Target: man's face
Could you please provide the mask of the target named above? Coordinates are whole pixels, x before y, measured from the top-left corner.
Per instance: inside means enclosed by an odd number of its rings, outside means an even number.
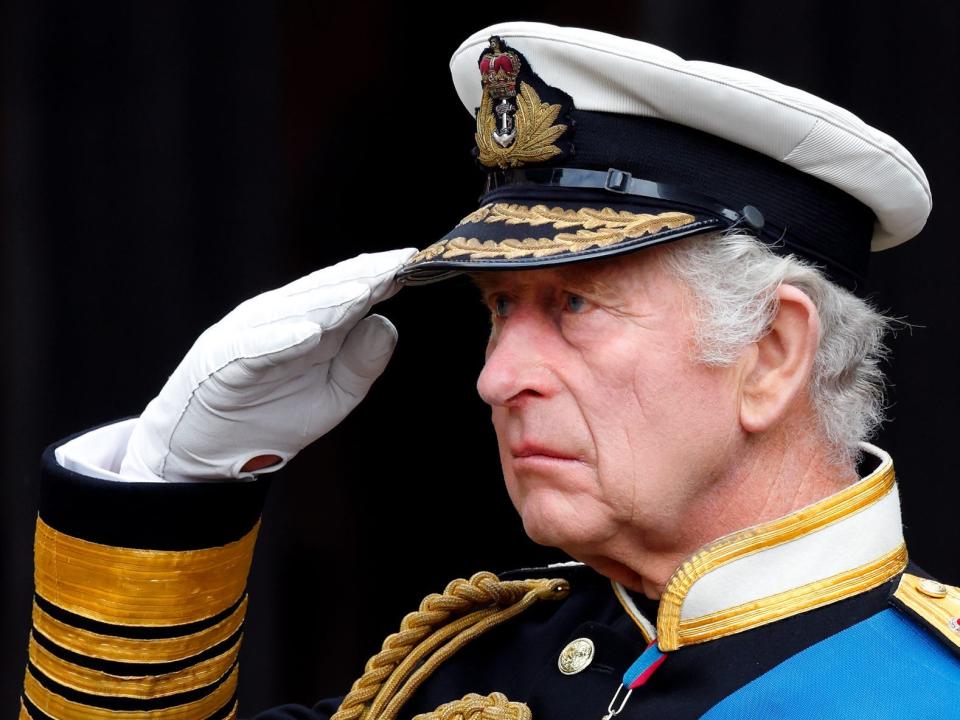
[[[549,269],[479,273],[474,275],[492,315],[491,333],[477,387],[482,399],[490,405],[507,489],[531,539],[560,549],[599,568],[608,560],[619,562],[642,533],[642,545],[670,547],[698,493],[719,479],[743,435],[738,421],[736,368],[709,368],[695,362],[693,301],[688,291],[657,261],[662,249],[652,248],[628,256]]]

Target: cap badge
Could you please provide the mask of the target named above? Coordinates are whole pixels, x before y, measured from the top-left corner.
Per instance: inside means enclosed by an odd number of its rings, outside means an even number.
[[[568,129],[567,125],[556,122],[566,103],[544,102],[534,85],[550,90],[530,69],[525,59],[515,49],[509,49],[501,38],[493,35],[489,41],[489,49],[483,53],[479,61],[482,89],[481,103],[477,110],[476,151],[479,162],[488,167],[515,167],[529,163],[543,162],[564,153],[563,149],[556,144]]]
[[[484,89],[488,92],[492,102],[498,102],[493,109],[496,120],[491,136],[496,143],[504,148],[510,147],[516,139],[515,113],[517,108],[510,100],[516,97],[516,81],[521,65],[521,60],[514,51],[501,51],[499,38],[493,37],[490,41],[491,53],[484,55],[480,62],[481,81]]]

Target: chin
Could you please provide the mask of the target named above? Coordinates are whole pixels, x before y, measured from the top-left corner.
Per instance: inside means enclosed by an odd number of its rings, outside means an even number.
[[[573,556],[578,549],[593,548],[604,538],[609,536],[609,529],[605,522],[597,522],[596,513],[590,511],[589,506],[594,503],[587,501],[578,503],[567,498],[547,498],[528,496],[520,510],[521,517],[525,534],[537,544],[562,549]]]

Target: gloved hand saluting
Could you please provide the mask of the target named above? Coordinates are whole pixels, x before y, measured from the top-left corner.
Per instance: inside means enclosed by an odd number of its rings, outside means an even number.
[[[255,472],[241,469],[253,459],[275,455],[281,461],[259,471],[273,471],[285,465],[296,453],[334,427],[362,400],[391,357],[398,336],[394,327],[384,316],[366,315],[373,304],[394,295],[398,289],[393,276],[416,249],[406,249],[360,255],[245,301],[201,334],[156,398],[149,403],[132,432],[119,474],[130,479],[177,481],[250,477]]]

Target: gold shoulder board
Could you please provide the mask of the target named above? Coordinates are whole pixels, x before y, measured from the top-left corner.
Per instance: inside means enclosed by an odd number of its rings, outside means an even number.
[[[960,654],[960,588],[943,584],[937,581],[904,573],[894,596],[896,603],[907,610],[916,618],[924,623],[936,634],[942,637],[956,654]]]

